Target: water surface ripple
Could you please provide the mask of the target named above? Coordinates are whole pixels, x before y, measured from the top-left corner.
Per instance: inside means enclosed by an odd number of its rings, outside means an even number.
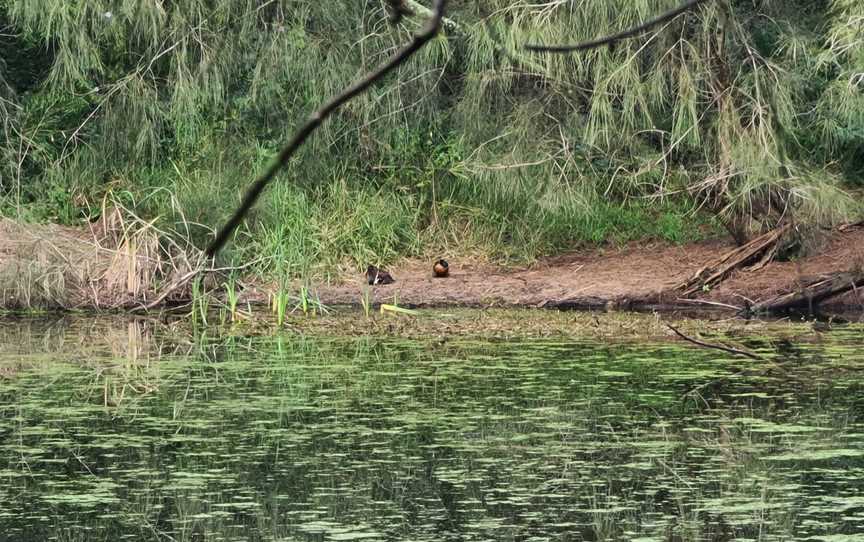
[[[288,334],[255,337],[183,338],[134,321],[119,326],[84,321],[58,328],[29,321],[2,324],[0,360],[0,540],[127,540],[179,541],[290,540],[326,541],[353,540],[864,540],[864,398],[864,356],[860,328],[831,332],[818,341],[797,343],[761,338],[749,345],[772,359],[764,364],[678,343],[622,344],[585,341],[423,341],[357,337],[336,339]]]

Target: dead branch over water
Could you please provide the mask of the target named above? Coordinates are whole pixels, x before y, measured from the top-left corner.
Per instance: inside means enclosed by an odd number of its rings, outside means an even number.
[[[226,224],[220,229],[215,238],[205,252],[208,257],[215,257],[255,203],[262,192],[280,170],[286,167],[292,156],[306,140],[321,124],[324,120],[341,106],[361,94],[381,78],[404,62],[438,34],[445,19],[446,0],[436,0],[428,21],[422,31],[415,35],[413,40],[398,51],[389,59],[365,76],[327,102],[314,112],[279,154],[276,160],[263,175],[253,182],[240,204]],[[706,0],[690,0],[677,8],[668,11],[653,19],[624,31],[589,42],[572,46],[547,47],[530,45],[526,46],[529,50],[558,52],[591,49],[637,35],[696,6]],[[422,5],[409,1],[402,7],[407,11],[422,11]],[[447,19],[448,25],[453,23]]]
[[[310,116],[279,154],[275,162],[250,186],[240,204],[226,224],[222,227],[206,251],[208,257],[215,257],[225,244],[230,236],[257,200],[259,196],[280,170],[286,167],[291,158],[308,137],[321,125],[323,121],[341,106],[361,94],[387,74],[403,63],[437,35],[440,30],[447,0],[436,0],[431,16],[422,31],[415,35],[412,41],[404,46],[385,62],[324,104]]]

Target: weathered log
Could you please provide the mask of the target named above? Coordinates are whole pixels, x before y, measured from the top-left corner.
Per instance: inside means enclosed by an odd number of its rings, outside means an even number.
[[[800,308],[811,309],[823,301],[857,288],[864,287],[864,269],[837,273],[810,280],[795,291],[782,294],[755,303],[752,307],[752,312],[772,312]]]
[[[838,231],[843,232],[849,231],[859,227],[864,227],[864,220],[856,222],[844,224],[838,227]]]
[[[737,268],[742,267],[759,258],[760,260],[756,265],[760,267],[764,266],[777,250],[774,249],[791,227],[791,224],[785,224],[754,239],[746,244],[727,253],[715,263],[704,266],[688,280],[677,288],[682,291],[682,296],[687,297],[697,293],[707,286],[711,287],[722,281]]]

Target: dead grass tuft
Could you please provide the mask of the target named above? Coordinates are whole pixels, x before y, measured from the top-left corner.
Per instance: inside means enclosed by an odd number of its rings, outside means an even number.
[[[158,295],[163,286],[193,269],[192,261],[201,261],[200,253],[187,244],[181,246],[168,235],[156,229],[153,222],[144,221],[121,206],[105,207],[100,219],[86,228],[78,229],[55,225],[22,224],[8,219],[0,219],[0,309],[71,309],[84,308],[107,309],[134,308],[145,304]],[[189,298],[188,288],[179,288],[172,293],[172,298]]]

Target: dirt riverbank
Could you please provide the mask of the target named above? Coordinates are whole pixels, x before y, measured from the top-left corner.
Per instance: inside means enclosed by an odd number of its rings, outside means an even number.
[[[440,255],[451,261],[449,278],[432,278],[432,259],[405,261],[388,269],[396,279],[395,284],[369,287],[362,272],[351,272],[334,283],[312,283],[312,293],[325,305],[394,303],[402,306],[535,307],[570,309],[618,309],[622,310],[736,308],[754,305],[782,294],[802,292],[820,278],[845,273],[859,279],[864,268],[864,224],[843,227],[826,235],[817,252],[801,259],[738,268],[717,283],[684,297],[680,285],[736,247],[729,240],[719,239],[681,245],[658,243],[633,243],[620,247],[595,248],[542,259],[524,268],[501,268],[488,264],[475,264],[456,255]],[[164,248],[149,228],[132,229],[118,219],[78,230],[64,227],[24,225],[5,220],[0,221],[0,285],[3,309],[48,305],[62,308],[131,310],[161,300],[166,288],[181,280],[182,285],[163,298],[169,303],[183,303],[191,293],[191,286],[181,278],[195,276],[193,262],[201,258],[179,247]],[[864,289],[859,285],[841,294],[819,299],[823,308],[864,312]],[[267,303],[273,288],[248,279],[240,301]]]
[[[595,249],[543,259],[528,267],[507,270],[488,265],[475,265],[455,257],[449,258],[451,271],[449,278],[432,278],[431,261],[408,261],[388,269],[396,279],[395,284],[368,287],[362,274],[345,276],[342,283],[316,286],[315,291],[324,304],[359,304],[368,290],[371,303],[394,303],[411,306],[518,306],[581,309],[617,308],[623,309],[678,308],[720,308],[717,303],[740,307],[789,292],[795,292],[818,277],[860,268],[864,263],[864,226],[857,225],[833,232],[819,253],[794,261],[773,261],[757,270],[739,269],[715,286],[685,299],[676,288],[706,265],[736,247],[728,240],[713,240],[682,245],[632,243],[624,247]],[[822,301],[824,307],[864,310],[864,290],[853,289],[849,292]],[[250,297],[260,299],[264,292],[256,291]]]

